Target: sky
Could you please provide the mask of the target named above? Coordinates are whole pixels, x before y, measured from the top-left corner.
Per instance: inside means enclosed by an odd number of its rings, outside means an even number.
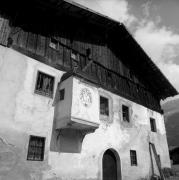
[[[110,17],[118,21],[123,23],[128,29],[136,40],[154,62],[158,66],[161,71],[171,83],[177,90],[179,93],[179,0],[71,0],[94,10]],[[174,131],[175,127],[178,127],[178,135],[176,140],[171,138],[172,145],[175,144],[179,137],[179,94],[178,96],[168,98],[162,102],[162,106],[164,110],[165,114],[165,118],[169,126],[170,131]],[[178,145],[179,147],[179,140]]]

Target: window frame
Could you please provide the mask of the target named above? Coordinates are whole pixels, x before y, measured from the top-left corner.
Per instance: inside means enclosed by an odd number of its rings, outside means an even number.
[[[38,70],[36,74],[36,79],[34,93],[40,95],[47,97],[53,98],[55,83],[55,77],[56,76],[50,75],[49,74],[42,71]],[[40,73],[45,75],[53,79],[52,92],[49,94],[48,94],[41,90],[40,92],[37,88],[38,83],[37,85],[39,76]]]
[[[128,105],[124,104],[122,104],[122,118],[123,122],[125,122],[130,123],[130,107]],[[124,113],[123,108],[127,108],[128,112],[127,110],[128,114],[128,120],[124,120]]]
[[[103,90],[99,90],[99,97],[98,95],[99,99],[98,101],[99,105],[98,103],[99,107],[99,118],[102,123],[107,124],[112,124],[113,122],[113,100],[111,96],[108,92],[106,92]],[[108,106],[109,116],[104,115],[100,114],[100,96],[101,96],[108,99]]]
[[[71,60],[79,63],[80,59],[79,57],[79,53],[76,51],[72,49],[71,48],[70,56]],[[75,58],[72,56],[75,55]]]
[[[137,154],[136,150],[130,150],[130,158],[131,166],[137,166],[138,165],[137,158]]]
[[[59,48],[59,44],[58,40],[52,37],[50,37],[49,43],[49,47],[55,50],[58,50]],[[51,44],[53,44],[57,47],[55,47]],[[53,41],[54,41],[54,42],[53,43]]]
[[[109,117],[110,115],[109,102],[109,98],[105,97],[107,96],[100,95],[99,99],[99,103],[100,107],[99,106],[100,116],[104,116]],[[101,98],[103,98],[107,100],[108,108],[107,106],[108,110],[107,114],[101,114]]]
[[[65,99],[65,88],[61,89],[59,91],[59,97],[60,95],[59,100],[62,101]],[[63,92],[63,93],[62,94],[62,92]]]
[[[150,128],[152,132],[157,132],[156,119],[151,117],[150,118]]]
[[[27,160],[30,161],[44,161],[45,146],[45,144],[46,138],[44,137],[32,135],[30,135],[29,138],[28,148],[27,155]],[[35,159],[37,158],[37,154],[35,154],[34,153],[33,158],[31,158],[29,157],[31,152],[29,151],[32,151],[32,148],[40,148],[38,146],[32,147],[32,145],[30,144],[33,138],[39,139],[43,140],[41,141],[42,143],[42,148],[41,146],[42,150],[40,151],[42,151],[40,155],[40,159]]]

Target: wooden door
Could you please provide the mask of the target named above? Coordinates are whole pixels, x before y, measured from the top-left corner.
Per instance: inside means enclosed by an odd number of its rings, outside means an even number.
[[[116,158],[114,154],[111,150],[108,150],[104,153],[103,158],[103,180],[117,180],[117,162]]]

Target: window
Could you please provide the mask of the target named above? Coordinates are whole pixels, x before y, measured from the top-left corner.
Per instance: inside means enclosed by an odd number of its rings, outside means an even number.
[[[44,137],[32,136],[31,134],[29,141],[29,145],[28,149],[27,160],[38,161],[43,161],[44,157],[45,142],[45,138]]]
[[[122,105],[122,109],[123,121],[129,122],[129,107],[124,105]]]
[[[79,65],[79,54],[76,52],[72,50],[71,53],[72,66],[75,70],[75,67],[77,69]]]
[[[36,87],[35,88],[35,93],[41,94],[46,96],[51,97],[53,96],[54,82],[54,77],[51,76],[46,74],[39,71],[37,75]]]
[[[155,119],[154,118],[150,118],[150,124],[152,133],[153,132],[157,132]]]
[[[135,150],[130,150],[131,166],[137,166],[137,155]]]
[[[109,116],[109,100],[106,98],[102,96],[100,96],[100,114],[102,115]]]
[[[71,58],[75,61],[79,61],[79,58],[78,53],[72,50],[71,53]]]
[[[61,89],[60,92],[60,100],[64,100],[65,93],[65,89]]]
[[[54,49],[58,49],[58,41],[56,39],[52,38],[50,38],[50,41],[49,46]]]

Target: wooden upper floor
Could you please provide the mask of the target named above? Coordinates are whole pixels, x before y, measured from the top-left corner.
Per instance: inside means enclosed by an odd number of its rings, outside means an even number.
[[[34,0],[28,4],[29,7],[19,0],[19,4],[25,8],[19,8],[18,3],[13,5],[18,7],[7,10],[7,6],[1,7],[0,30],[0,44],[16,50],[35,59],[58,69],[73,73],[112,92],[157,111],[161,113],[160,100],[177,94],[177,92],[141,48],[127,30],[124,25],[87,9],[76,4],[67,2],[63,0],[46,0],[48,1]]]

